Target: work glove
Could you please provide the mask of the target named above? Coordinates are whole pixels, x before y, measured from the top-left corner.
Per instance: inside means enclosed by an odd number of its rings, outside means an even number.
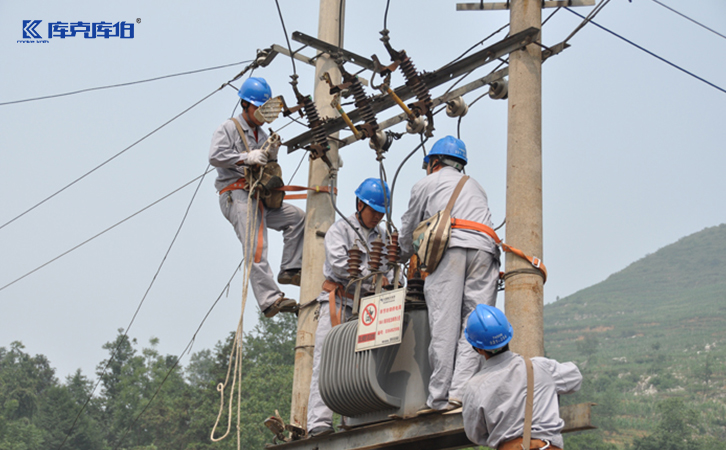
[[[266,152],[258,149],[259,150],[253,150],[248,152],[246,161],[245,161],[247,165],[265,165],[268,161],[268,157]]]

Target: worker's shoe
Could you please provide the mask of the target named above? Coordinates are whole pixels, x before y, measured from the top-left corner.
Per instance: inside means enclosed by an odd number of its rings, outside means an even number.
[[[424,415],[433,414],[438,412],[438,410],[426,406],[416,412],[416,416],[420,416]]]
[[[308,437],[318,437],[328,435],[334,433],[334,429],[331,427],[322,426],[314,428],[308,432]]]
[[[297,303],[295,300],[287,298],[281,296],[270,306],[263,311],[264,316],[268,318],[273,317],[280,312],[293,312],[297,311],[298,307]]]
[[[301,269],[289,269],[291,270],[286,270],[279,273],[277,279],[280,284],[300,286],[301,282]]]
[[[459,399],[453,398],[449,398],[448,404],[447,407],[449,409],[454,409],[462,407],[462,403]]]

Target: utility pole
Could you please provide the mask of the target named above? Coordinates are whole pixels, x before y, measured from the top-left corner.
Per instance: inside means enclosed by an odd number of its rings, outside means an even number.
[[[312,301],[319,295],[324,279],[322,269],[325,259],[324,234],[335,220],[335,212],[328,193],[310,193],[307,200],[304,239],[302,276],[300,294],[300,305]],[[313,319],[318,303],[312,303],[299,311],[295,358],[291,412],[291,423],[297,424],[306,429],[307,409],[312,372],[314,346],[322,343],[315,343],[315,334],[318,323]],[[318,39],[337,46],[342,46],[345,0],[320,0]],[[328,86],[320,77],[326,72],[330,73],[333,82],[338,84],[342,81],[336,62],[327,54],[323,54],[316,61],[314,100],[320,117],[336,117],[337,113],[330,104],[332,99]],[[320,159],[310,160],[308,186],[327,186],[330,181],[330,168]],[[338,141],[329,140],[330,148],[327,155],[336,171],[338,167]]]
[[[541,47],[537,45],[541,40],[541,31],[534,42],[523,49],[510,53],[509,69],[506,216],[507,225],[506,240],[508,244],[520,249],[527,254],[542,258],[543,252],[542,197],[541,80]],[[543,315],[543,278],[528,262],[508,252],[506,256],[505,295],[505,306],[506,314],[514,329],[514,336],[511,342],[512,350],[527,357],[544,356]],[[538,0],[512,0],[510,4],[510,33],[516,33],[530,27],[541,29],[541,12],[542,2]]]

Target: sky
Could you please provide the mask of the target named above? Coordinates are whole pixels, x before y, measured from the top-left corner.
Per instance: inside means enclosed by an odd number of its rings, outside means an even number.
[[[235,110],[236,90],[219,87],[243,69],[242,65],[55,98],[8,104],[2,103],[148,79],[246,61],[270,44],[286,45],[275,2],[173,1],[0,1],[0,283],[0,348],[21,340],[29,354],[45,354],[61,379],[79,369],[91,379],[108,352],[102,348],[135,318],[129,333],[143,348],[156,336],[161,354],[181,354],[241,261],[241,245],[220,211],[212,173],[6,288],[2,288],[205,173],[211,133]],[[544,288],[546,304],[599,282],[635,261],[689,234],[726,222],[726,165],[724,112],[726,94],[674,68],[590,24],[570,40],[571,47],[543,64],[543,165],[544,255],[550,278]],[[726,40],[649,0],[612,0],[594,21],[722,88],[726,88]],[[508,22],[508,12],[456,12],[456,1],[391,1],[388,19],[392,47],[406,50],[419,70],[434,71]],[[484,98],[472,106],[461,124],[461,138],[467,143],[470,162],[466,170],[486,189],[495,224],[506,217],[506,101]],[[350,1],[346,4],[344,48],[367,57],[389,58],[379,39],[386,4],[384,0]],[[53,37],[46,43],[23,43],[23,20],[43,20],[36,30],[45,39],[49,22],[134,22],[134,38]],[[338,205],[347,215],[353,211],[355,187],[364,179],[378,174],[374,153],[364,141],[342,148]],[[239,273],[197,334],[192,351],[211,348],[237,326],[241,311],[241,278]],[[726,33],[726,4],[720,0],[662,1],[666,4],[721,33]],[[318,1],[279,0],[287,31],[318,35]],[[290,83],[291,60],[280,54],[269,67],[257,70],[290,105],[295,103]],[[394,200],[393,220],[399,225],[411,186],[424,175],[417,155],[401,169]],[[559,44],[582,20],[562,8],[543,27],[543,45]],[[385,166],[390,177],[418,142],[418,136],[406,135],[386,155]],[[314,68],[296,61],[302,93],[313,93]],[[439,113],[435,122],[435,139],[457,132],[456,120]],[[285,180],[289,179],[303,156],[300,151],[280,156]],[[258,307],[251,297],[244,313],[244,329],[250,332],[256,323]],[[117,154],[114,159],[18,219],[7,223]],[[281,235],[272,232],[270,248],[271,266],[279,267]],[[294,123],[280,131],[284,142],[307,130]],[[127,148],[207,96],[201,103],[134,146]],[[308,164],[304,161],[292,184],[306,184]],[[495,67],[487,64],[466,79],[482,77]],[[379,121],[401,111],[391,109],[378,115]],[[432,91],[434,98],[450,87],[448,83]],[[276,130],[289,122],[281,118],[270,126]],[[469,102],[483,93],[481,89],[464,97]],[[298,297],[298,289],[285,289],[288,296]],[[186,221],[169,249],[187,211]],[[504,38],[502,32],[486,44]],[[404,83],[398,73],[393,84]],[[300,52],[313,57],[312,48]],[[304,201],[292,201],[304,210]]]

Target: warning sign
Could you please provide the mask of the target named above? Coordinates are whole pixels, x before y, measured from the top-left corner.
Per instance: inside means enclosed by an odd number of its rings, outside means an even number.
[[[361,303],[362,307],[360,311],[358,325],[358,332],[355,351],[360,351],[401,343],[405,293],[405,289],[392,290],[362,299]]]

